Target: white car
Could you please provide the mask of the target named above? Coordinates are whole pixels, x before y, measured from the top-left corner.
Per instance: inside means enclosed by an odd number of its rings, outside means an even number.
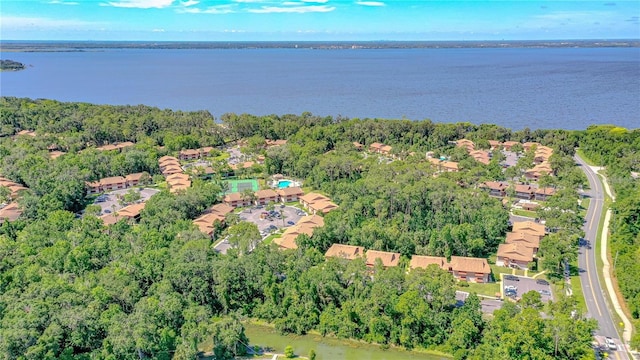
[[[611,337],[606,337],[605,340],[605,342],[607,346],[610,350],[617,350],[617,346]]]

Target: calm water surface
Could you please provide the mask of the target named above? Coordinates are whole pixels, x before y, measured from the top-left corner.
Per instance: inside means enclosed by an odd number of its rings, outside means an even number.
[[[594,123],[612,123],[630,128],[640,128],[640,48],[547,48],[474,49],[381,49],[363,50],[261,49],[153,49],[108,49],[103,51],[32,53],[22,52],[1,54],[1,58],[15,60],[31,65],[26,71],[0,73],[1,95],[110,104],[143,104],[178,110],[208,110],[217,117],[226,112],[245,113],[260,115],[311,112],[317,115],[390,118],[425,119],[441,122],[469,121],[475,123],[494,123],[515,129],[530,128],[552,128],[583,129]]]
[[[449,360],[448,358],[393,349],[386,350],[382,350],[375,345],[363,344],[335,339],[325,338],[315,335],[296,336],[290,335],[285,336],[277,334],[275,330],[271,328],[257,325],[245,324],[245,332],[249,339],[252,345],[267,346],[273,348],[276,352],[283,353],[286,346],[291,345],[294,349],[295,353],[302,356],[307,356],[310,350],[313,349],[317,352],[317,360],[434,360]]]

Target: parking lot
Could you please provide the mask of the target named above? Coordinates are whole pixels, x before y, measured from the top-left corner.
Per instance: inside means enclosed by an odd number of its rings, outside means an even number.
[[[303,211],[295,207],[276,204],[273,214],[267,215],[269,212],[263,207],[258,208],[256,207],[246,208],[239,213],[240,220],[252,222],[252,223],[256,224],[263,237],[276,230],[285,227],[289,227],[294,225],[299,221],[301,217],[307,215]],[[282,210],[282,216],[280,213]]]
[[[503,293],[505,297],[509,297],[513,299],[520,299],[526,293],[530,291],[535,291],[541,294],[541,299],[544,303],[554,299],[553,298],[550,285],[546,280],[542,280],[512,275],[503,275]]]
[[[150,188],[144,188],[140,190],[139,188],[131,188],[129,189],[116,190],[112,192],[103,194],[99,196],[93,204],[97,205],[101,207],[101,215],[111,213],[120,210],[123,206],[119,203],[118,199],[118,195],[122,195],[126,194],[129,190],[133,189],[140,192],[141,201],[146,201],[152,196],[159,192],[159,190]]]
[[[505,156],[505,161],[504,159],[503,164],[507,167],[512,167],[516,165],[519,158],[515,152],[514,152],[503,150],[502,152]]]

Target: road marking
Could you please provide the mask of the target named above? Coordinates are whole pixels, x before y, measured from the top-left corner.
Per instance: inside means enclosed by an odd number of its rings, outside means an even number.
[[[615,353],[616,359],[620,360],[621,359],[618,351],[613,352]]]
[[[594,223],[595,216],[597,212],[597,206],[598,208],[597,203],[598,202],[594,203],[594,210],[590,221],[589,230],[591,230]],[[596,238],[595,240],[594,238],[594,244],[595,242]]]
[[[593,286],[591,277],[591,273],[589,270],[589,255],[587,250],[585,253],[587,274],[589,282],[589,283],[593,297],[594,302],[600,316],[602,316],[602,313],[598,304]]]

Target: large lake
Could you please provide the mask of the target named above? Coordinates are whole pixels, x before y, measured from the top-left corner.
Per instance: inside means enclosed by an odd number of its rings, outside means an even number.
[[[328,50],[306,49],[110,49],[79,52],[18,52],[1,54],[2,58],[23,62],[29,66],[25,71],[0,73],[1,95],[109,104],[143,104],[178,110],[208,110],[218,118],[225,112],[246,113],[260,115],[311,112],[317,115],[382,118],[430,119],[439,122],[496,123],[513,129],[544,128],[583,129],[593,123],[610,123],[629,128],[640,128],[640,48],[472,48],[468,49],[380,49]]]

